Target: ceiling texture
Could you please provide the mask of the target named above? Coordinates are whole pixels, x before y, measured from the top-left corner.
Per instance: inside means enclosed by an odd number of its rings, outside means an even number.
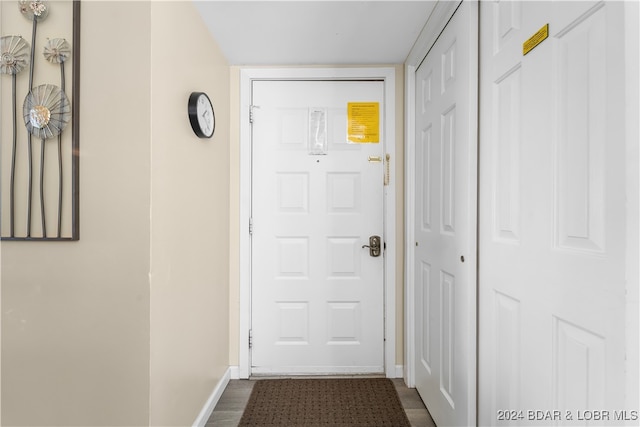
[[[331,65],[398,64],[403,63],[427,21],[436,2],[416,0],[410,1],[328,0],[322,1],[300,0],[295,1],[193,0],[208,28],[231,65]]]

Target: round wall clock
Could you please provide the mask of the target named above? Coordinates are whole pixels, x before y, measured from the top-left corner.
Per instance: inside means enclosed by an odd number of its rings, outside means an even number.
[[[215,129],[215,118],[213,106],[208,96],[202,92],[192,92],[189,98],[188,105],[188,114],[191,126],[196,135],[201,138],[211,138]]]

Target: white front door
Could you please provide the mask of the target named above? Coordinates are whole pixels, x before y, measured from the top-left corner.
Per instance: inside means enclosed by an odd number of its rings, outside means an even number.
[[[625,304],[627,238],[637,241],[627,230],[637,230],[638,217],[627,217],[625,154],[624,2],[483,2],[481,8],[481,102],[480,215],[479,424],[484,425],[608,425],[634,414],[621,412],[625,409]],[[548,24],[548,37],[524,56],[523,45]]]
[[[415,185],[415,302],[415,385],[437,425],[471,425],[475,423],[475,384],[476,228],[476,166],[477,150],[475,121],[477,94],[470,83],[475,72],[471,40],[476,37],[471,31],[477,24],[477,4],[465,1],[458,9],[416,72]]]
[[[384,237],[383,233],[384,127],[384,81],[254,81],[252,89],[253,118],[252,131],[252,202],[251,373],[258,374],[384,373]],[[351,142],[348,138],[348,103],[360,103],[352,111],[355,119],[369,125],[377,119],[379,123],[378,137],[373,136],[370,143]],[[371,236],[379,236],[382,247],[379,256],[373,256],[369,248]],[[363,131],[354,128],[354,140]],[[379,115],[373,111],[377,102]]]

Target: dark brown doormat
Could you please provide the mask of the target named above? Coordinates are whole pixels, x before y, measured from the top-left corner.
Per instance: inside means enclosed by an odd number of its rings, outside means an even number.
[[[256,381],[249,400],[238,426],[360,426],[375,427],[380,426],[411,427],[392,381],[384,378],[358,378],[356,379],[281,379]]]

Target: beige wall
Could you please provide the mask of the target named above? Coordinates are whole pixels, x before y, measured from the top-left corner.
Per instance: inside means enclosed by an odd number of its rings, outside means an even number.
[[[82,2],[81,66],[80,207],[81,241],[64,243],[2,242],[1,276],[2,424],[7,425],[191,425],[228,366],[228,211],[229,67],[201,23],[191,2]],[[216,106],[217,126],[213,140],[196,139],[189,126],[186,109],[190,91],[206,91]],[[3,35],[7,21],[15,22],[16,2],[1,2]],[[52,37],[59,23],[53,11],[40,28],[42,35]],[[6,76],[2,76],[2,97],[7,93]],[[30,25],[27,29],[21,32],[30,37]]]
[[[151,376],[150,425],[191,425],[217,383],[228,368],[229,300],[228,288],[229,240],[229,66],[201,20],[192,2],[151,2],[152,80],[151,102],[153,110],[151,136],[152,141],[151,278]],[[206,91],[215,107],[216,129],[212,139],[199,139],[191,130],[187,116],[187,99],[192,91]]]
[[[239,133],[240,73],[241,68],[233,66],[231,70],[231,124],[232,122],[230,161],[231,166],[230,179],[230,231],[231,235],[230,256],[230,306],[231,310],[230,325],[230,350],[229,359],[231,365],[239,365],[239,326],[240,294],[239,236],[240,200],[240,137]],[[396,136],[395,182],[396,192],[396,240],[397,244],[396,253],[396,365],[404,365],[404,188],[404,65],[391,65],[395,70],[396,85],[395,90],[396,120],[395,124]],[[388,67],[389,65],[375,65],[369,67]],[[349,66],[349,68],[356,68],[360,66]]]
[[[230,311],[229,326],[229,365],[239,366],[240,301],[240,179],[240,68],[233,66],[230,70],[230,123],[235,124],[231,126],[229,162],[230,166],[230,193],[229,216],[230,220],[229,231],[230,236],[229,257],[229,305]]]
[[[150,62],[149,39],[150,17],[148,3],[108,4],[90,2],[82,5],[81,150],[80,185],[81,241],[60,243],[2,242],[2,421],[4,425],[142,425],[148,424],[149,398],[149,301],[150,117]],[[55,35],[57,19],[53,2],[50,17],[39,28],[43,37]],[[2,2],[4,22],[24,19],[16,16],[16,2]],[[30,26],[26,20],[24,35],[30,39]]]

